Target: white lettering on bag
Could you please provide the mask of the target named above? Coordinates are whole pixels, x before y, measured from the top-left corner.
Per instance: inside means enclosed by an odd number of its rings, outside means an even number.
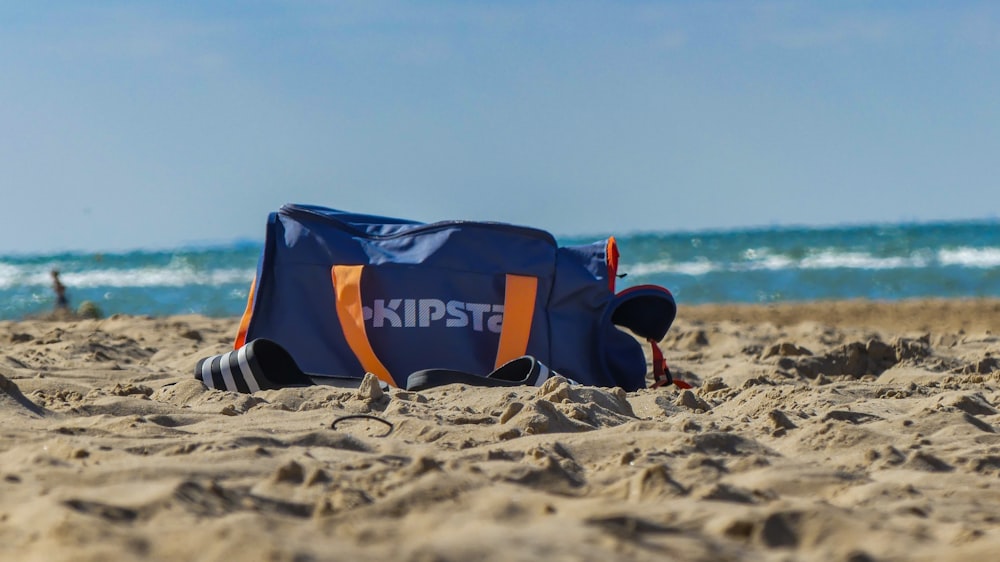
[[[503,304],[469,303],[453,300],[446,303],[439,299],[396,299],[374,299],[371,307],[363,306],[363,318],[373,328],[428,328],[443,322],[445,327],[454,328],[464,328],[468,327],[477,332],[487,331],[498,334],[501,332],[504,309]]]

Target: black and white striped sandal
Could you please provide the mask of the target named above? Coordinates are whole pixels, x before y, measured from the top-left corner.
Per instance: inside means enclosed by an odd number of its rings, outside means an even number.
[[[250,341],[238,349],[222,354],[201,359],[196,364],[194,376],[208,387],[214,389],[246,393],[252,393],[262,390],[319,385],[347,388],[359,388],[362,379],[354,377],[308,374],[302,371],[288,351],[279,344],[271,340],[261,338]]]

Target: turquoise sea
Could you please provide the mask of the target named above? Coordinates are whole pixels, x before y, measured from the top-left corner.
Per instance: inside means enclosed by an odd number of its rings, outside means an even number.
[[[761,228],[721,231],[616,234],[621,252],[620,288],[649,282],[671,289],[679,305],[718,302],[768,302],[855,298],[890,300],[920,297],[1000,297],[1000,220],[810,228]],[[117,253],[70,253],[0,256],[0,320],[18,319],[52,310],[54,299],[49,271],[59,269],[73,307],[86,300],[94,301],[105,314],[162,315],[197,313],[215,316],[235,316],[242,313],[262,242]],[[560,238],[560,244],[590,243],[605,236]]]

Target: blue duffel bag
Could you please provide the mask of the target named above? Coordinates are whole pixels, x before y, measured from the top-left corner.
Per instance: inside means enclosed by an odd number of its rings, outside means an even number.
[[[527,354],[580,384],[637,390],[646,386],[647,364],[639,337],[652,343],[654,385],[672,382],[656,343],[664,337],[676,315],[676,304],[668,289],[647,284],[615,293],[618,253],[614,237],[587,245],[560,247],[552,235],[544,230],[495,222],[451,221],[428,223],[351,213],[310,205],[286,205],[269,215],[265,243],[235,343],[236,350],[256,339],[272,340],[287,350],[301,369],[313,375],[360,378],[369,371],[391,386],[404,386],[407,376],[421,369],[438,368],[483,374]]]

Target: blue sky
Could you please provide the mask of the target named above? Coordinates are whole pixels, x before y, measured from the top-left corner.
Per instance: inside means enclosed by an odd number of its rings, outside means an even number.
[[[610,234],[646,230],[698,230],[781,224],[817,225],[997,217],[1000,185],[1000,6],[987,2],[392,2],[300,0],[296,1],[4,2],[0,11],[0,254],[76,249],[102,251],[262,237],[266,214],[288,201],[429,221],[455,218],[497,220],[546,228],[557,234]]]

